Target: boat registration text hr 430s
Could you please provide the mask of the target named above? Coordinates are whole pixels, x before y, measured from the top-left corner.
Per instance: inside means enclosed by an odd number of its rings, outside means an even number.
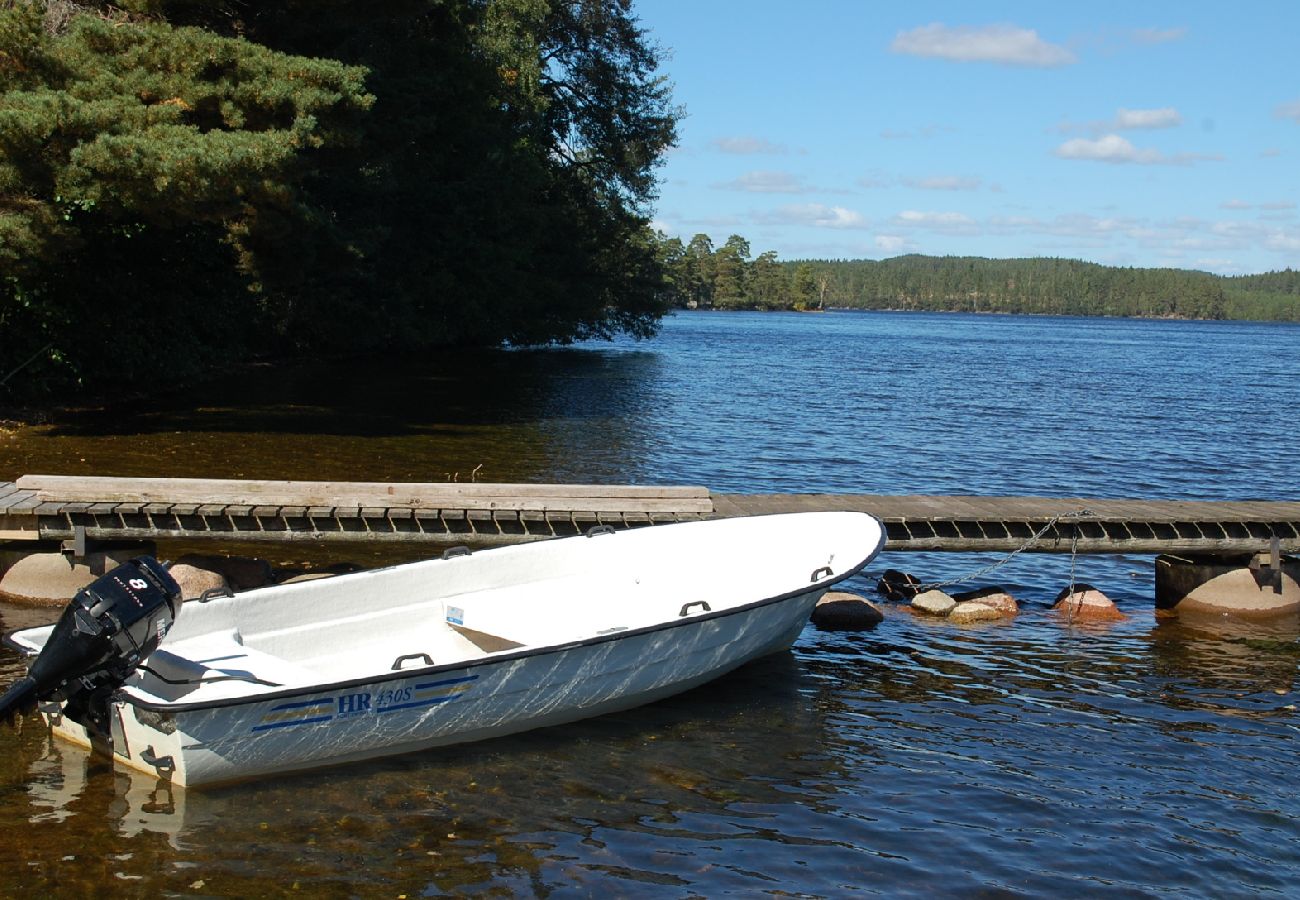
[[[118,762],[185,786],[201,785],[479,740],[634,707],[701,685],[751,660],[790,647],[826,589],[861,570],[885,544],[881,523],[865,513],[816,512],[681,523],[519,545],[181,604],[177,587],[164,566],[145,556],[123,565],[79,593],[55,625],[13,632],[6,642],[35,657],[28,674],[0,699],[0,717],[36,704],[59,736],[109,750]]]

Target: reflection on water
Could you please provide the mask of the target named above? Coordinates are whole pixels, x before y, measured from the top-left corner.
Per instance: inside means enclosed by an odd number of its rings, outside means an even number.
[[[1300,895],[1300,803],[1296,794],[1300,622],[1238,622],[1226,617],[1156,619],[1149,557],[1068,558],[1023,555],[995,576],[1022,601],[1017,620],[952,627],[894,609],[868,634],[804,631],[793,652],[759,662],[711,685],[648,708],[502,740],[206,791],[168,790],[28,728],[0,730],[0,839],[9,850],[0,895],[428,896],[441,894],[668,896],[781,893],[840,896],[855,887],[892,895]],[[834,491],[1293,499],[1300,447],[1292,438],[1300,384],[1291,371],[1297,328],[1231,323],[1175,323],[890,314],[700,315],[671,318],[658,342],[555,352],[521,352],[243,373],[225,384],[107,414],[71,416],[0,438],[0,479],[31,472],[380,480],[465,480],[478,465],[482,480],[695,483],[733,492]],[[1130,616],[1103,628],[1073,627],[1047,608],[1073,574],[1104,589]],[[941,581],[992,561],[964,554],[889,554],[853,587],[865,591],[888,566]],[[0,606],[6,630],[49,615]],[[16,678],[23,663],[0,653],[0,681]]]
[[[1218,895],[1257,889],[1287,891],[1299,886],[1300,842],[1291,782],[1296,764],[1295,657],[1300,625],[1237,623],[1218,629],[1161,621],[1144,610],[1104,634],[1073,628],[1048,611],[1031,607],[1014,623],[944,628],[892,606],[883,625],[865,634],[806,630],[793,652],[761,660],[712,685],[643,709],[511,738],[205,791],[173,789],[47,738],[39,729],[0,733],[0,828],[24,864],[0,874],[0,892],[99,885],[152,895],[172,891],[248,896],[288,894],[295,884],[321,896],[412,896],[443,893],[689,895],[782,890],[832,896],[859,885],[897,894],[983,890],[1029,894],[1090,892],[1108,887]]]
[[[30,473],[387,481],[614,481],[634,479],[635,460],[646,456],[645,384],[651,382],[660,357],[635,350],[619,352],[594,350],[462,352],[362,364],[339,362],[245,369],[221,382],[107,409],[57,414],[51,423],[23,429],[0,445],[0,480]]]

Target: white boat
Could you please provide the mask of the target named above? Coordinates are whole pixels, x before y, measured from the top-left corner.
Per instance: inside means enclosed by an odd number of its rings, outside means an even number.
[[[698,686],[756,658],[789,648],[828,587],[860,571],[885,544],[881,523],[863,513],[817,512],[672,524],[519,545],[186,603],[165,638],[109,699],[107,734],[93,734],[50,701],[40,706],[58,736],[110,749],[117,761],[181,785],[203,785],[474,741],[630,708]],[[53,626],[14,632],[8,642],[30,654],[40,652]]]

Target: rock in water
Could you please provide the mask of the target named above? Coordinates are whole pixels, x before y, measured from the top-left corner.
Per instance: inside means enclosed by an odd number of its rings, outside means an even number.
[[[818,628],[829,629],[849,630],[873,628],[884,618],[882,613],[871,603],[858,595],[847,592],[828,592],[818,602],[812,613],[811,620]]]
[[[1119,621],[1127,618],[1105,594],[1090,585],[1081,583],[1075,585],[1072,593],[1070,588],[1063,589],[1057,596],[1053,609],[1068,616],[1074,621]]]
[[[957,603],[948,615],[948,620],[961,624],[979,621],[997,620],[1006,617],[1002,611],[994,607],[987,605],[980,601],[966,601]]]
[[[933,616],[947,616],[956,605],[956,601],[946,593],[936,590],[931,590],[917,595],[912,599],[911,606],[914,610]]]
[[[959,604],[965,602],[978,602],[999,611],[1002,616],[1013,616],[1019,613],[1018,604],[1014,597],[1000,587],[991,587],[954,594],[954,598]]]
[[[219,572],[191,563],[177,561],[169,571],[181,589],[183,600],[197,599],[210,590],[216,590],[225,593],[231,590],[228,580]]]
[[[188,554],[177,559],[177,565],[184,564],[196,568],[219,574],[234,591],[244,591],[262,587],[272,583],[272,568],[266,560],[246,557],[228,557],[216,555]]]
[[[877,591],[888,600],[894,601],[909,600],[916,596],[921,582],[913,575],[894,569],[889,569],[884,572],[877,585]]]

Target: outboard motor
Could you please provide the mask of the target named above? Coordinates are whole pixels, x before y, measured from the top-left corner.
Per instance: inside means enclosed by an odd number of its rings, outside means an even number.
[[[0,696],[0,720],[12,720],[16,713],[32,709],[38,701],[65,700],[64,716],[102,733],[107,732],[107,699],[158,645],[174,621],[181,603],[181,589],[160,562],[150,556],[140,556],[120,565],[78,592],[66,607],[27,674]]]

